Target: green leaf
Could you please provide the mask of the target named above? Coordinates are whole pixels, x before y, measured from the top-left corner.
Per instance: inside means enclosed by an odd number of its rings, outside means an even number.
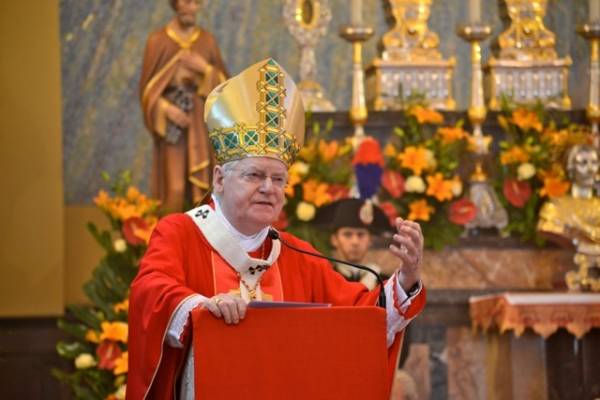
[[[67,306],[67,310],[74,315],[77,319],[81,321],[92,329],[99,330],[101,321],[97,317],[93,308],[89,306],[81,305],[74,305],[72,304]]]
[[[79,323],[74,323],[68,322],[63,319],[59,319],[57,323],[59,329],[80,340],[85,340],[86,332],[91,328],[86,325]]]
[[[75,359],[79,354],[85,353],[89,351],[88,347],[79,342],[66,343],[66,342],[61,341],[57,343],[56,348],[57,351],[60,356],[69,359]]]

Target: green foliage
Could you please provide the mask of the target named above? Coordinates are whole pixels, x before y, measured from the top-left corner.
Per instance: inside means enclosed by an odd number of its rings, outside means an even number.
[[[102,191],[94,201],[108,218],[110,229],[104,230],[91,223],[87,224],[87,229],[104,252],[90,279],[83,285],[83,291],[89,300],[88,304],[72,304],[67,307],[68,318],[58,319],[58,326],[71,337],[71,341],[62,341],[57,344],[56,348],[59,355],[75,363],[76,369],[66,371],[54,369],[52,375],[69,386],[77,399],[120,399],[124,394],[124,385],[126,381],[126,370],[117,369],[116,359],[107,357],[115,357],[114,351],[108,352],[97,351],[100,344],[109,345],[123,353],[116,354],[122,365],[126,359],[122,358],[127,349],[126,340],[127,306],[125,301],[128,297],[129,287],[137,273],[139,262],[146,248],[138,234],[149,234],[157,219],[157,202],[149,199],[130,186],[131,176],[129,172],[123,172],[117,176],[113,182],[107,172],[102,175],[111,188],[112,196]],[[125,227],[134,220],[146,223],[148,231],[137,232],[130,227],[128,231],[131,237],[127,236]],[[88,361],[76,363],[79,358]]]

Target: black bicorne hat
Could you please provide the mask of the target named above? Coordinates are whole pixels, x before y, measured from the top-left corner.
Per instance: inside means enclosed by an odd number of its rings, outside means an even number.
[[[343,227],[358,228],[365,228],[372,234],[380,234],[386,231],[392,230],[387,217],[383,211],[371,201],[354,198],[348,198],[333,202],[318,209],[314,222],[315,224],[329,229],[336,230]]]

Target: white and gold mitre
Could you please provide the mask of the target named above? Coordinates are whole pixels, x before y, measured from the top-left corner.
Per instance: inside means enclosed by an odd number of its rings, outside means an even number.
[[[248,157],[272,157],[280,160],[289,166],[304,142],[305,116],[301,98],[295,84],[286,71],[274,60],[270,58],[253,65],[234,77],[222,83],[211,92],[206,101],[204,116],[209,132],[209,138],[214,148],[217,161],[220,164]]]

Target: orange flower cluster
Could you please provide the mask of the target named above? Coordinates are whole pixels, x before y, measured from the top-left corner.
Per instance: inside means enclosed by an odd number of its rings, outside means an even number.
[[[556,147],[562,147],[566,145],[569,140],[569,132],[565,129],[556,131],[554,130],[549,130],[544,132],[543,137],[551,146]]]
[[[100,324],[102,331],[98,339],[103,340],[119,341],[123,343],[127,343],[128,335],[128,325],[126,322],[116,321],[113,322],[105,321]]]
[[[333,141],[327,142],[321,139],[318,146],[319,154],[322,161],[327,162],[331,161],[338,155],[339,145],[338,141]]]
[[[441,138],[443,144],[450,144],[455,142],[459,140],[467,138],[468,136],[467,132],[460,127],[442,127],[438,129],[437,133]]]
[[[540,194],[542,197],[545,196],[552,198],[560,197],[565,195],[568,191],[570,187],[570,183],[561,178],[557,176],[548,175],[543,178],[543,186],[540,190]]]
[[[415,221],[420,220],[425,221],[429,221],[431,214],[436,210],[431,206],[429,205],[425,199],[420,199],[422,200],[417,200],[410,203],[409,206],[410,211],[409,212],[408,219]]]
[[[331,202],[331,196],[329,192],[329,184],[320,182],[314,179],[310,179],[302,184],[303,190],[303,200],[307,202],[311,203],[318,207],[319,207],[328,203]]]
[[[452,190],[456,181],[452,180],[445,180],[442,174],[438,172],[434,175],[427,176],[427,180],[428,186],[426,194],[430,196],[434,197],[441,202],[452,199],[453,195]]]
[[[501,153],[501,164],[506,165],[516,163],[522,163],[530,161],[530,154],[522,147],[518,146],[514,146],[509,149]]]
[[[430,160],[430,151],[423,146],[409,146],[401,153],[397,155],[397,158],[403,168],[406,168],[412,170],[414,174],[420,176],[424,170],[430,166],[432,160]]]
[[[137,188],[130,186],[127,191],[124,197],[118,196],[112,197],[102,189],[94,199],[94,203],[101,209],[108,213],[111,217],[119,221],[124,221],[130,218],[137,217],[142,217],[148,214],[155,212],[160,202],[149,198],[139,192]]]
[[[532,129],[542,133],[543,126],[536,112],[523,108],[518,108],[512,112],[511,122],[518,126],[522,131],[527,131]]]
[[[408,114],[415,117],[420,124],[434,124],[438,125],[444,123],[444,118],[442,114],[432,109],[424,107],[419,105],[415,105],[408,110]]]

